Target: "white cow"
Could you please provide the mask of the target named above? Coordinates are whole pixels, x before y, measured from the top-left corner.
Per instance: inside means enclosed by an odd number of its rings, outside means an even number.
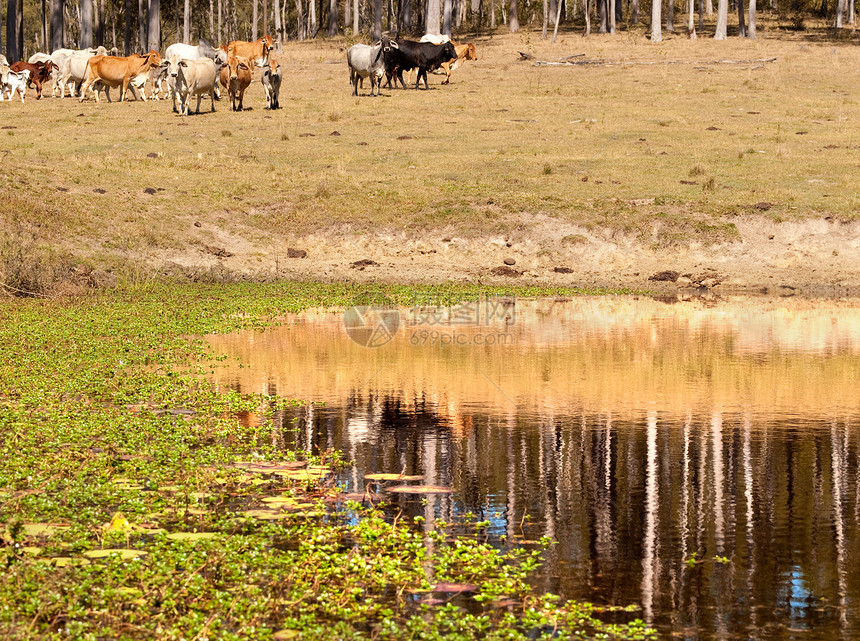
[[[450,41],[450,37],[447,35],[426,34],[420,38],[419,42],[436,44],[437,45],[441,45],[446,43]]]
[[[61,71],[59,81],[61,98],[65,96],[65,90],[68,86],[70,95],[73,97],[78,93],[77,90],[86,77],[87,60],[95,55],[107,55],[106,47],[100,46],[95,49],[74,50],[62,49],[53,53],[57,54],[63,52],[64,56],[62,65],[58,65]]]
[[[196,60],[205,58],[209,58],[222,65],[226,63],[227,57],[226,51],[212,47],[210,43],[203,38],[199,38],[199,44],[195,46],[182,43],[176,43],[168,47],[165,53],[164,59],[169,60],[174,57],[181,59]],[[172,88],[168,79],[168,88],[164,96],[168,99],[172,96]],[[158,79],[158,87],[154,89],[159,95],[162,90],[161,84],[162,80]],[[216,99],[220,99],[220,87],[216,85]]]
[[[6,93],[6,98],[11,102],[13,94],[17,91],[19,93],[22,104],[23,103],[26,89],[30,76],[30,71],[27,69],[19,72],[7,71],[6,79],[0,92],[0,99],[2,99],[2,94]]]
[[[176,99],[179,98],[179,114],[188,115],[190,98],[197,95],[197,102],[196,113],[199,114],[200,103],[203,95],[209,94],[212,102],[210,111],[215,112],[214,97],[220,65],[216,65],[215,61],[209,58],[204,58],[196,60],[182,59],[175,57],[169,61],[169,75],[173,79],[175,88],[174,95],[174,111],[176,111]]]

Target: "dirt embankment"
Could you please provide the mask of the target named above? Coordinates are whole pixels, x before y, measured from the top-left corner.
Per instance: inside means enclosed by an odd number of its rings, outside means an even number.
[[[624,288],[669,291],[702,287],[719,291],[758,291],[788,295],[795,293],[839,296],[860,295],[860,222],[841,223],[821,219],[776,223],[762,216],[736,219],[740,241],[706,247],[694,242],[672,247],[649,246],[647,242],[604,230],[588,230],[547,217],[531,218],[509,236],[467,237],[446,234],[444,229],[422,234],[373,232],[339,228],[303,236],[255,238],[234,225],[228,230],[214,222],[188,221],[187,243],[182,247],[131,257],[165,274],[177,273],[201,277],[221,274],[226,278],[418,283],[461,282]]]

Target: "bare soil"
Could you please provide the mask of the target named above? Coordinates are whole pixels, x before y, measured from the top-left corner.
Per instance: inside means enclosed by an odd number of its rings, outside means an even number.
[[[304,235],[258,238],[235,227],[235,219],[229,232],[217,219],[206,221],[188,219],[187,246],[166,250],[155,250],[140,258],[155,268],[192,274],[228,273],[240,278],[413,283],[460,282],[622,288],[664,291],[704,287],[718,291],[755,291],[784,294],[853,295],[860,293],[860,223],[819,220],[775,223],[766,217],[751,215],[736,219],[740,241],[708,246],[686,244],[672,248],[652,247],[633,237],[606,230],[589,230],[546,217],[524,216],[517,234],[460,238],[441,229],[428,234],[357,232],[346,226]]]

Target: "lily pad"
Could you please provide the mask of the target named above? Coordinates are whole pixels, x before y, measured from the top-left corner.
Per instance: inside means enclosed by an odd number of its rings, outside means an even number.
[[[370,481],[416,481],[423,480],[423,475],[407,475],[388,473],[375,473],[371,474],[366,474],[364,477],[365,480]]]
[[[88,565],[91,563],[88,559],[79,557],[54,557],[49,560],[54,566],[60,568],[78,565]]]
[[[38,556],[41,552],[43,548],[35,546],[24,546],[22,549],[25,554],[32,556]]]
[[[427,485],[400,485],[387,488],[387,492],[414,494],[444,494],[453,492],[453,488],[447,487]]]
[[[127,479],[113,479],[112,482],[114,486],[118,489],[129,490],[139,490],[144,489],[144,485],[134,481]]]
[[[167,535],[167,538],[172,540],[193,541],[216,538],[216,533],[208,532],[201,532],[197,533],[187,532],[175,532]]]
[[[272,635],[272,638],[277,641],[286,641],[297,638],[299,636],[299,632],[294,630],[283,629],[276,632]]]
[[[265,520],[275,520],[286,517],[286,513],[279,512],[274,510],[260,509],[253,509],[241,512],[242,515],[253,518],[257,518]]]
[[[273,473],[281,471],[286,471],[302,469],[307,466],[305,461],[259,461],[257,462],[239,462],[235,463],[235,467],[249,472],[260,473]]]
[[[327,466],[323,465],[308,465],[305,469],[310,473],[327,475],[327,474],[331,473],[331,469]]]
[[[101,550],[92,550],[82,553],[89,558],[105,558],[113,556],[117,556],[123,560],[128,560],[148,555],[148,552],[130,549],[105,549]]]
[[[60,531],[68,529],[70,527],[66,525],[60,525],[41,523],[26,523],[22,525],[23,532],[28,536],[38,537],[39,536],[50,536]]]

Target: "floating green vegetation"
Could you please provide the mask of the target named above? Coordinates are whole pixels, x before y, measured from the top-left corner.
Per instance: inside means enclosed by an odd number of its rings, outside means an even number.
[[[403,305],[448,303],[482,295],[572,294],[565,291],[282,284],[137,288],[72,301],[12,300],[0,303],[0,633],[8,638],[313,639],[520,639],[575,635],[644,638],[652,633],[636,618],[625,624],[601,623],[598,608],[535,592],[526,581],[540,562],[542,546],[495,548],[482,542],[485,523],[474,524],[475,536],[455,536],[444,523],[428,533],[410,524],[388,522],[381,513],[350,502],[339,512],[329,505],[344,505],[331,472],[345,465],[337,452],[288,452],[278,449],[266,421],[250,422],[238,418],[251,411],[262,418],[296,401],[268,395],[217,391],[203,378],[214,358],[198,335],[267,326],[285,314],[314,306],[349,305],[357,299],[384,299]],[[390,482],[414,481],[392,473]]]

